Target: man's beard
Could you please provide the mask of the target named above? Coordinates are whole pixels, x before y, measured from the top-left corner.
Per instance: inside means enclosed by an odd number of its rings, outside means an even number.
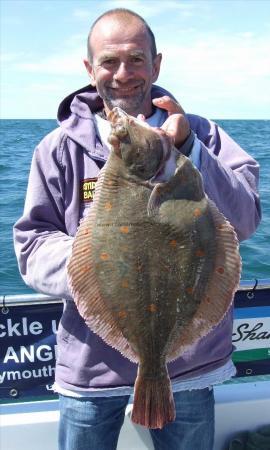
[[[124,110],[127,114],[134,115],[138,115],[141,111],[142,107],[145,97],[145,93],[141,88],[136,94],[136,96],[118,97],[113,97],[109,89],[105,89],[102,96],[104,101],[111,111],[114,107],[118,107]]]

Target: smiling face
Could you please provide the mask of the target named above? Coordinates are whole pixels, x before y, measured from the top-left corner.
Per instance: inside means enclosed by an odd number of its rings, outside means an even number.
[[[151,44],[149,35],[143,23],[135,17],[130,15],[127,19],[118,15],[103,17],[95,26],[92,32],[90,41],[92,57],[92,62],[85,61],[85,65],[92,80],[92,84],[95,85],[99,94],[104,100],[105,109],[107,113],[116,106],[121,108],[129,114],[135,116],[142,112],[146,117],[152,114],[151,88],[152,83],[156,81],[159,73],[161,58],[160,53],[153,58],[151,51]]]

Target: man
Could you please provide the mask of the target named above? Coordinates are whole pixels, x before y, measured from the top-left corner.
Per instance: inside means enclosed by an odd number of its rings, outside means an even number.
[[[115,106],[119,106],[133,116],[139,116],[153,126],[161,126],[173,137],[176,147],[191,158],[202,174],[205,191],[232,224],[241,240],[247,238],[255,231],[260,219],[260,209],[257,191],[258,164],[215,124],[198,116],[186,114],[169,93],[153,85],[159,75],[161,55],[157,53],[153,34],[143,19],[133,12],[123,9],[109,11],[97,19],[90,31],[88,42],[88,59],[84,63],[91,78],[91,85],[72,94],[61,103],[58,113],[60,127],[45,137],[36,150],[33,158],[25,207],[23,216],[15,225],[15,247],[21,273],[26,283],[38,291],[64,297],[65,305],[58,333],[58,353],[55,386],[60,395],[60,421],[59,446],[61,450],[89,449],[108,450],[116,448],[118,436],[124,419],[124,413],[136,376],[137,367],[118,352],[108,346],[86,326],[76,309],[68,287],[66,267],[79,221],[91,207],[95,181],[109,153],[107,142],[110,127],[105,115]],[[198,343],[192,354],[186,353],[168,366],[173,386],[176,409],[176,420],[161,430],[150,430],[155,449],[211,450],[213,445],[214,427],[214,403],[212,386],[231,377],[235,372],[231,359],[232,345],[231,341],[232,317],[230,312],[216,328]]]

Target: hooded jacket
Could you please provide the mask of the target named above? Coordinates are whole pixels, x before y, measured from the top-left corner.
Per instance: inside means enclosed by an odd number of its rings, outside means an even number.
[[[20,271],[25,282],[37,291],[64,298],[64,309],[57,334],[58,354],[56,368],[56,380],[59,386],[76,391],[102,389],[124,386],[132,386],[136,377],[137,366],[105,343],[87,327],[78,312],[68,287],[66,266],[80,219],[86,215],[91,205],[96,179],[109,154],[109,149],[103,144],[98,132],[93,114],[104,106],[94,87],[88,86],[68,96],[60,105],[58,113],[59,127],[46,136],[36,148],[33,157],[23,215],[14,226],[14,243]],[[257,188],[259,165],[243,150],[215,123],[198,116],[187,114],[190,126],[200,143],[200,169],[206,194],[214,201],[219,209],[234,227],[240,240],[248,238],[255,230],[260,220],[260,206]],[[225,364],[230,358],[232,351],[232,311],[230,311],[219,325],[206,336],[198,342],[192,354],[186,354],[167,365],[172,379],[183,380],[209,372]],[[152,92],[153,99],[169,93],[161,88],[153,85]]]

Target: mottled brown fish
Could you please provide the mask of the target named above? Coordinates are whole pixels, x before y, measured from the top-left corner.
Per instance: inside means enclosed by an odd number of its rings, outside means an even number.
[[[239,281],[241,265],[238,248],[238,242],[233,228],[204,193],[200,174],[188,158],[178,153],[167,136],[162,131],[149,127],[115,107],[109,117],[112,127],[110,138],[112,149],[110,156],[99,176],[93,204],[88,216],[82,222],[76,235],[68,270],[72,292],[79,311],[89,327],[107,343],[120,351],[124,356],[139,364],[136,382],[132,420],[149,428],[161,428],[176,417],[170,380],[167,369],[167,362],[176,359],[220,322],[228,310]],[[173,171],[168,168],[168,161],[174,162]]]

